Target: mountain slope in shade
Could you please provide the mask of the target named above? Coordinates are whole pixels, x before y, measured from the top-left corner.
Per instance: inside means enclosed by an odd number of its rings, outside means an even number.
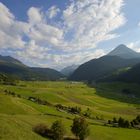
[[[126,72],[118,76],[117,80],[119,81],[128,82],[136,83],[140,83],[140,63],[136,65]]]
[[[60,71],[61,73],[67,76],[70,76],[78,67],[78,65],[73,65],[66,67]]]
[[[118,69],[126,67],[130,67],[140,62],[140,59],[129,59],[129,61],[126,59],[121,58],[117,56],[103,56],[103,57],[96,59],[94,59],[85,63],[78,67],[78,69],[76,69],[74,73],[71,75],[69,79],[72,80],[80,81],[81,80],[94,80],[94,81],[104,77],[104,76],[108,75],[114,71]]]
[[[25,65],[21,62],[20,61],[9,56],[0,56],[0,73],[7,74],[5,75],[10,75],[16,78],[16,79],[27,80],[57,80],[63,77],[64,77],[61,73],[55,70],[48,68],[32,68]]]
[[[123,72],[119,74],[113,75],[111,75],[103,79],[99,80],[99,82],[111,82],[115,81],[124,82],[136,83],[140,83],[140,63],[137,64],[131,68],[126,71]]]
[[[37,78],[37,80],[47,80],[45,79],[50,80],[57,80],[64,77],[64,75],[57,71],[53,69],[49,68],[42,68],[32,67],[34,68],[30,68],[35,74],[35,78]]]
[[[138,53],[134,51],[126,46],[122,44],[117,47],[107,55],[110,56],[118,56],[122,58],[130,59],[135,58],[140,58],[140,53]]]
[[[70,77],[69,79],[72,80],[78,80],[76,81],[85,80],[92,80],[96,81],[97,80],[105,77],[113,72],[118,70],[119,69],[127,67],[131,67],[140,62],[140,54],[128,48],[124,45],[120,45],[112,51],[107,55],[100,58],[91,60],[85,63],[78,67]]]

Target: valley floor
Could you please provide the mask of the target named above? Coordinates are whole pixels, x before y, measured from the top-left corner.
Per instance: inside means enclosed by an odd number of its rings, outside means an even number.
[[[38,135],[32,131],[32,127],[40,123],[44,123],[49,126],[56,120],[62,120],[67,130],[67,136],[73,136],[70,131],[70,127],[72,123],[72,120],[76,115],[69,113],[65,111],[59,110],[54,107],[57,103],[67,107],[73,107],[77,106],[81,108],[83,112],[90,108],[91,112],[92,119],[87,119],[90,125],[90,136],[86,139],[88,140],[140,140],[140,130],[133,129],[119,128],[111,127],[103,125],[107,122],[108,118],[109,119],[122,117],[126,119],[131,120],[135,118],[140,112],[140,108],[139,97],[133,98],[130,96],[123,95],[119,89],[125,86],[123,84],[119,86],[111,84],[102,84],[95,88],[91,88],[86,85],[82,83],[68,82],[19,82],[16,86],[4,85],[0,85],[0,140],[43,140],[47,139]],[[49,105],[41,105],[29,99],[29,97],[40,98],[38,99],[45,100]],[[14,95],[5,94],[10,91]]]

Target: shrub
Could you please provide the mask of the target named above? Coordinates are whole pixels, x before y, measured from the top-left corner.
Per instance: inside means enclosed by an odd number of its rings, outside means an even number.
[[[52,125],[51,130],[53,135],[52,136],[53,140],[63,140],[64,134],[65,134],[65,130],[63,125],[61,121],[55,121]]]
[[[134,119],[133,121],[134,125],[139,125],[139,123],[137,119]]]
[[[132,121],[130,123],[132,128],[133,126],[134,128],[134,122]]]
[[[112,121],[110,120],[108,120],[108,124],[112,124]]]
[[[80,114],[81,112],[81,108],[76,106],[77,107],[71,107],[71,113],[76,114]]]
[[[52,135],[50,129],[48,129],[48,127],[44,124],[40,124],[36,125],[34,128],[33,126],[33,131],[40,135],[44,137],[50,137]]]
[[[21,95],[19,94],[16,95],[18,96],[16,97],[21,98]]]
[[[86,117],[90,118],[91,116],[91,111],[88,107],[87,109],[84,113],[83,115]]]
[[[84,118],[80,117],[81,118],[76,118],[73,120],[73,124],[71,130],[73,134],[81,140],[83,140],[89,135],[89,131],[88,124]]]

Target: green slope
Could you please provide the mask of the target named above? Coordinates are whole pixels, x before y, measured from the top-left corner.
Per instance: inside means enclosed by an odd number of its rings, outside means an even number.
[[[83,111],[89,108],[91,109],[93,118],[95,118],[91,120],[87,119],[91,123],[90,127],[91,129],[91,133],[87,140],[131,140],[133,137],[135,140],[139,140],[140,134],[140,130],[131,129],[115,128],[104,126],[104,124],[108,119],[112,119],[114,116],[119,117],[121,116],[127,119],[133,119],[136,115],[140,114],[140,104],[126,103],[123,100],[119,101],[120,98],[125,98],[124,96],[120,96],[120,92],[116,86],[112,85],[100,85],[99,89],[91,88],[87,87],[84,83],[63,82],[21,82],[16,86],[12,86],[0,85],[0,131],[0,139],[5,140],[25,140],[29,139],[42,140],[46,138],[41,137],[33,132],[32,129],[33,126],[39,123],[45,123],[49,126],[56,120],[62,120],[64,124],[67,129],[67,135],[72,135],[70,131],[70,126],[75,115],[65,112],[56,110],[56,108],[52,106],[45,105],[40,105],[26,99],[30,96],[37,97],[44,100],[48,101],[52,104],[56,104],[60,103],[66,106],[77,106],[81,107]],[[21,98],[10,96],[12,95],[5,95],[4,92],[5,89],[9,91],[13,91],[17,94],[21,95]],[[109,99],[109,95],[111,96],[115,93],[114,99]],[[105,89],[109,87],[112,88],[109,92]],[[104,120],[100,120],[96,119],[96,116],[103,119]],[[106,97],[101,95],[101,93],[104,94],[108,94]],[[125,99],[131,100],[129,97]],[[134,100],[137,101],[137,99]]]

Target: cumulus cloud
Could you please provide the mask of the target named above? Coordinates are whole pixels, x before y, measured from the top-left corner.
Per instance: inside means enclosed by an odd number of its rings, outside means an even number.
[[[140,41],[134,41],[136,42],[132,42],[127,45],[128,47],[138,52],[140,52]]]
[[[15,16],[14,16],[6,6],[0,3],[0,11],[1,15],[0,22],[0,36],[1,40],[0,45],[1,50],[6,48],[11,48],[15,49],[15,53],[21,60],[30,62],[34,62],[34,65],[54,67],[60,67],[73,64],[74,63],[81,63],[100,56],[104,55],[104,51],[97,48],[98,43],[107,40],[117,37],[117,34],[114,33],[115,29],[116,29],[125,24],[126,21],[121,9],[123,5],[123,0],[72,0],[68,6],[65,9],[60,11],[60,9],[55,6],[53,6],[46,11],[36,7],[32,7],[27,11],[28,21],[24,22],[16,20]],[[56,17],[59,12],[61,13],[60,17]],[[55,17],[59,18],[57,21],[53,20]],[[23,38],[29,38],[26,40]]]
[[[29,22],[33,24],[36,24],[41,22],[43,17],[43,16],[40,9],[39,8],[31,7],[28,11],[27,13],[29,18]]]
[[[51,19],[57,16],[57,15],[60,11],[60,9],[58,7],[54,6],[53,6],[49,8],[47,12],[47,14],[49,17]]]
[[[1,38],[0,44],[0,48],[13,48],[11,49],[19,48],[23,48],[25,44],[25,43],[22,39],[23,35],[28,29],[28,25],[29,24],[18,21],[16,21],[14,16],[9,10],[6,6],[1,3],[0,4],[0,16],[1,14],[0,23],[0,40]]]
[[[123,5],[123,1],[121,0],[100,0],[102,1],[96,0],[79,0],[77,1],[73,1],[70,6],[68,6],[66,10],[64,10],[63,14],[65,26],[66,26],[67,33],[72,32],[73,32],[73,36],[71,39],[71,43],[76,44],[78,45],[80,49],[85,46],[90,48],[95,46],[92,44],[96,44],[101,41],[110,39],[115,37],[117,35],[110,33],[125,23],[125,19],[123,15],[120,11],[121,6]],[[81,44],[85,44],[83,45],[81,47]]]

